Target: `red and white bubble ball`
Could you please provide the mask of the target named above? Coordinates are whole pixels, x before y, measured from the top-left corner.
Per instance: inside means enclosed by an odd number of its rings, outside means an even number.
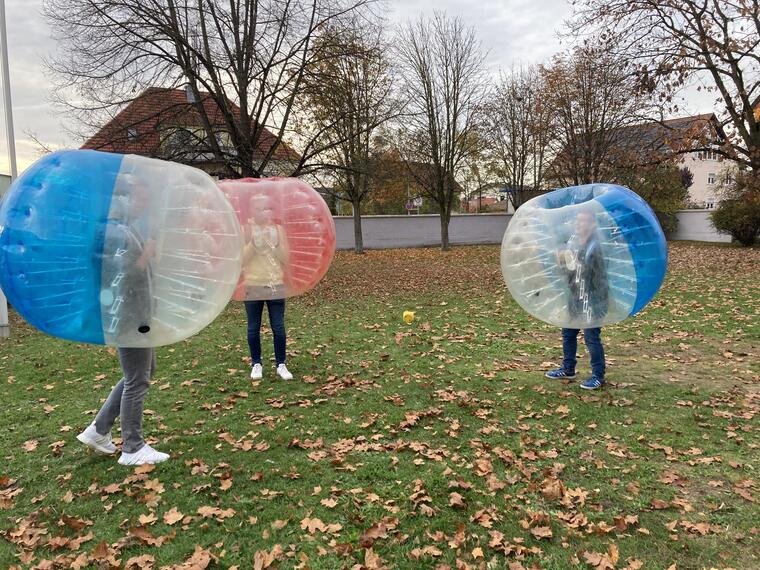
[[[218,185],[232,205],[239,219],[244,239],[241,276],[232,299],[240,301],[278,299],[299,295],[313,288],[326,273],[334,256],[336,239],[334,222],[326,202],[311,186],[295,178],[222,180]]]

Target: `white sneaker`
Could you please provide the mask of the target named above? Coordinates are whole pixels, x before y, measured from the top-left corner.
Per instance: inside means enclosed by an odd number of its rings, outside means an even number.
[[[258,380],[262,379],[262,365],[259,363],[257,363],[253,365],[250,377],[254,380]]]
[[[155,464],[165,461],[170,458],[168,454],[160,452],[145,444],[141,449],[133,453],[122,453],[118,461],[120,465],[134,466],[146,464]]]
[[[101,435],[97,433],[94,422],[92,423],[82,432],[76,436],[77,440],[94,450],[100,453],[107,454],[113,454],[118,450],[112,442],[111,434]]]
[[[294,375],[289,371],[284,363],[278,365],[276,371],[278,375],[284,380],[292,380]]]

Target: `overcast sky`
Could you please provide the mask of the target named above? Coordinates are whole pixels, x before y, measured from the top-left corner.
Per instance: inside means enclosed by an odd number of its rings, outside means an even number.
[[[569,1],[564,0],[447,0],[389,0],[389,6],[392,10],[389,16],[391,25],[439,10],[458,16],[474,28],[488,55],[487,64],[495,74],[500,68],[507,69],[514,63],[535,63],[544,61],[563,47],[557,35],[563,21],[570,13]],[[56,45],[41,14],[42,0],[6,0],[9,52],[17,157],[21,171],[39,156],[36,146],[26,133],[32,133],[41,141],[54,148],[73,146],[74,142],[67,137],[61,125],[63,119],[50,104],[50,88],[42,63],[42,58],[55,51]],[[0,173],[9,173],[4,118],[1,113],[2,129],[0,136]],[[706,112],[710,110],[710,100],[694,96],[689,99],[689,112]]]

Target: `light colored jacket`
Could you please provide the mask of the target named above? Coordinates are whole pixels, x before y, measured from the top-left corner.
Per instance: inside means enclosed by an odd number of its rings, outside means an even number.
[[[274,286],[284,284],[284,267],[287,262],[288,254],[286,235],[281,225],[273,225],[261,226],[252,223],[249,227],[248,240],[243,249],[243,285],[247,287],[256,286]]]

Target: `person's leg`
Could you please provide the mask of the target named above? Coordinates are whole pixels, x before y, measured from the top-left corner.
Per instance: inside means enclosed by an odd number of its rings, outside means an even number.
[[[111,432],[112,426],[120,413],[122,396],[124,384],[124,378],[122,378],[114,387],[92,423],[84,431],[77,435],[77,439],[89,447],[101,453],[108,454],[112,454],[116,452],[118,448],[112,443]]]
[[[579,332],[579,329],[562,328],[563,354],[562,369],[568,373],[574,373],[577,365],[577,336]]]
[[[270,326],[272,330],[274,341],[274,347],[276,366],[286,363],[286,347],[287,341],[285,323],[285,299],[267,300],[267,305],[268,309]]]
[[[605,358],[604,351],[600,336],[601,328],[584,329],[584,340],[590,355],[592,375],[600,379],[604,379],[605,373]]]
[[[98,435],[105,435],[109,434],[117,417],[119,417],[121,408],[121,401],[124,383],[125,380],[123,376],[112,390],[107,399],[97,414],[94,423],[95,428]]]
[[[122,452],[129,454],[139,451],[145,444],[142,433],[142,425],[144,400],[150,385],[150,378],[155,366],[155,352],[153,348],[119,348],[118,353],[124,375],[120,414],[121,418]]]
[[[264,301],[245,301],[245,305],[247,316],[247,338],[251,357],[253,365],[261,363],[261,351],[260,332]]]

